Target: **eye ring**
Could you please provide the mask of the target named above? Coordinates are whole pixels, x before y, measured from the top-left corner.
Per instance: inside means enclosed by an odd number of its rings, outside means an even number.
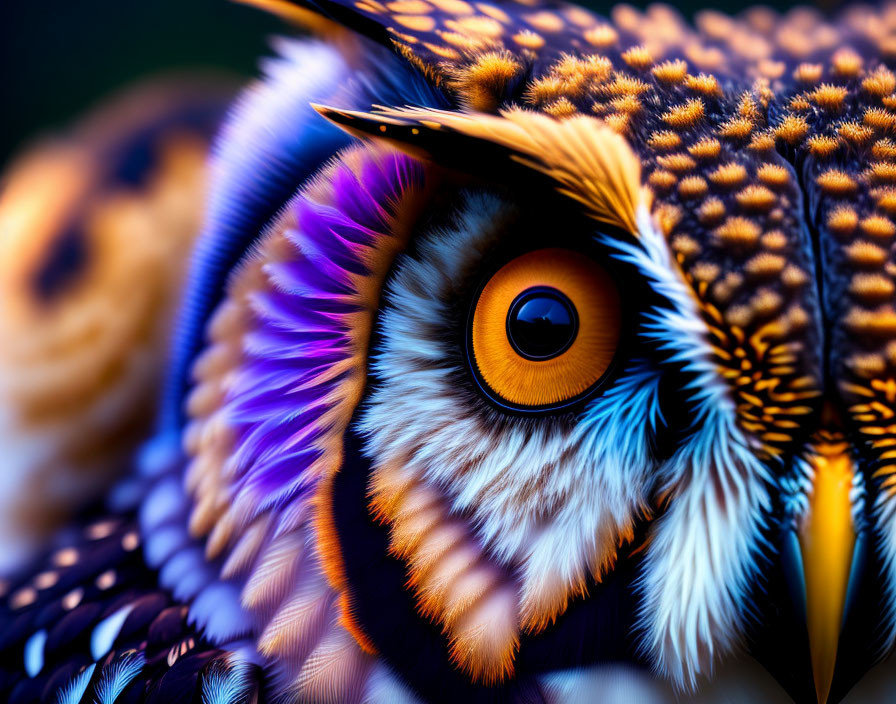
[[[466,326],[466,352],[467,364],[476,385],[490,403],[504,410],[526,414],[565,410],[590,398],[600,389],[615,367],[622,331],[621,302],[615,280],[596,260],[577,250],[553,248],[528,252],[509,261],[480,286],[471,303]],[[547,325],[549,336],[553,335],[553,349],[526,349],[514,344],[510,323],[514,313],[532,299],[539,299],[541,311],[548,305],[562,325],[557,330]],[[567,339],[561,340],[561,332],[567,333]]]

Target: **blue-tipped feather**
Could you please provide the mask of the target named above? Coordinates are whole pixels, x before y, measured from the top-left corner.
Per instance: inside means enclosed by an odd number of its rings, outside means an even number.
[[[42,629],[31,636],[27,641],[24,648],[24,663],[26,672],[28,676],[33,678],[43,669],[44,661],[44,650],[47,639],[47,631]]]
[[[86,691],[97,664],[93,663],[83,671],[71,679],[67,685],[60,689],[57,695],[56,704],[79,704]]]
[[[91,635],[91,654],[94,659],[98,660],[106,655],[112,648],[128,616],[134,608],[133,604],[129,604],[119,609],[95,626]]]
[[[250,675],[252,666],[248,663],[242,661],[231,663],[220,660],[212,664],[203,678],[202,687],[202,704],[245,704],[256,687]]]
[[[145,663],[145,656],[140,652],[134,652],[125,655],[112,663],[103,668],[100,679],[96,687],[95,704],[114,704],[125,689],[142,670]]]

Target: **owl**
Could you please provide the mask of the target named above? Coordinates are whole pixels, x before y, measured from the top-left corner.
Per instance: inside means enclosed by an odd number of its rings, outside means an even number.
[[[0,617],[0,691],[12,702],[312,702],[489,702],[842,701],[880,701],[866,674],[896,646],[896,303],[896,5],[853,7],[831,20],[810,9],[698,14],[692,27],[667,6],[611,8],[607,16],[552,0],[248,0],[294,26],[231,108],[211,151],[202,227],[189,256],[174,250],[164,274],[190,260],[174,318],[163,379],[132,404],[158,410],[153,428],[120,457],[108,501],[59,534],[35,563],[9,576]],[[83,406],[66,396],[77,370],[52,383],[32,376],[17,381],[48,390],[48,408],[68,410],[60,425],[77,429]],[[24,236],[1,265],[29,247],[49,259],[63,245]],[[88,340],[55,353],[92,358],[96,344]],[[147,313],[122,309],[116,320],[145,326]],[[83,286],[101,289],[86,251]],[[116,376],[93,378],[110,395],[122,386]],[[13,286],[23,301],[41,292]],[[114,359],[130,360],[130,343]]]

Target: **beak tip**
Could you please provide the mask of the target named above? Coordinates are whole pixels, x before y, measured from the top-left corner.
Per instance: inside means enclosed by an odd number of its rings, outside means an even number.
[[[810,458],[814,473],[812,490],[809,500],[809,510],[799,529],[806,594],[806,618],[814,683],[818,704],[826,704],[830,696],[837,660],[838,648],[846,605],[856,538],[853,521],[850,495],[855,470],[846,443],[819,443]]]

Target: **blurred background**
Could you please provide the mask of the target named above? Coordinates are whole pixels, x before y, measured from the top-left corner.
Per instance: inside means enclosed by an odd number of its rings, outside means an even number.
[[[224,0],[0,0],[0,168],[25,140],[68,123],[74,116],[107,94],[146,75],[167,69],[192,68],[218,69],[247,77],[254,74],[257,57],[267,51],[267,38],[284,27],[278,20],[260,11]],[[746,0],[727,0],[712,4],[718,9],[731,13],[757,3]],[[683,0],[674,4],[687,16],[706,5],[698,0]],[[779,0],[770,4],[782,10],[793,4]],[[604,8],[597,2],[581,2],[599,11]],[[823,9],[829,9],[836,3],[825,0]]]
[[[283,29],[283,23],[262,11],[223,0],[0,0],[0,168],[31,138],[62,127],[105,96],[148,75],[185,68],[211,69],[248,77],[254,74],[257,57],[267,51],[267,38]]]

